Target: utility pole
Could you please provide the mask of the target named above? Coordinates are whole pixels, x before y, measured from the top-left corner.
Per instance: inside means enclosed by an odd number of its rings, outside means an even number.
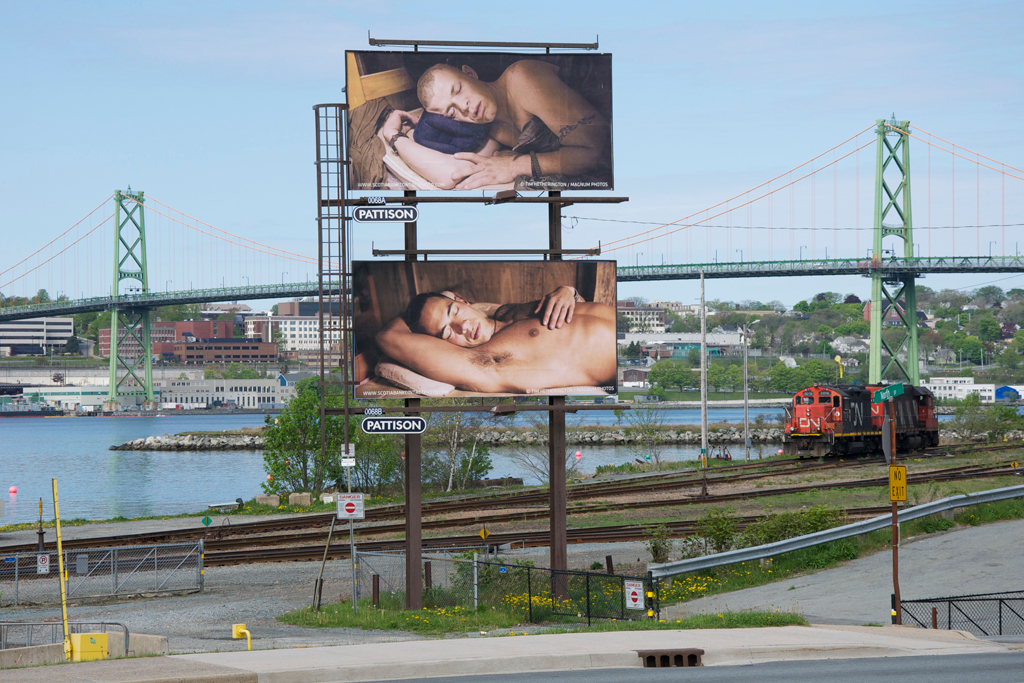
[[[707,389],[707,348],[706,331],[707,327],[705,297],[705,275],[702,269],[700,274],[701,292],[700,308],[701,324],[701,356],[700,377],[701,399],[701,465],[703,474],[702,483],[702,495],[707,495],[707,487],[706,476],[708,445]]]
[[[750,457],[750,436],[749,425],[748,402],[748,347],[749,325],[744,323],[743,352],[743,385],[744,407],[744,432],[745,454],[745,461],[749,463]]]

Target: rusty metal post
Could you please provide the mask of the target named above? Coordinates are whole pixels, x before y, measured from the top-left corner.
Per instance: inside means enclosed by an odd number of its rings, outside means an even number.
[[[606,555],[606,567],[608,575],[612,575],[615,573],[614,570],[613,559],[611,555]]]
[[[549,487],[550,509],[550,568],[556,570],[567,570],[567,502],[565,456],[565,411],[550,411],[549,416]],[[558,202],[553,202],[548,205],[549,250],[558,250],[562,247],[560,213],[562,205]],[[565,396],[551,396],[548,403],[552,407],[565,405]],[[549,254],[549,260],[561,260],[561,254]],[[560,192],[549,192],[549,197],[560,197]]]
[[[378,574],[372,574],[372,603],[373,607],[378,608],[380,603],[379,596],[379,580],[380,578]]]
[[[415,434],[405,436],[405,477],[406,499],[405,503],[406,609],[413,610],[422,609],[422,580],[421,576],[422,532],[421,435]],[[416,222],[405,223],[405,250],[410,251],[417,249],[417,227]],[[408,408],[420,408],[420,399],[406,399],[405,404]],[[416,254],[406,254],[406,261],[416,261]],[[416,191],[405,191],[405,197],[416,197]],[[409,416],[419,414],[410,412]]]
[[[432,580],[431,561],[423,561],[424,585],[425,589],[429,590],[432,586]]]
[[[931,611],[932,623],[932,628],[936,630],[938,629],[937,620],[937,608],[932,607]]]
[[[902,624],[900,593],[898,574],[898,555],[899,537],[897,507],[897,501],[892,502],[892,537],[893,559],[893,579],[895,622],[898,626]]]

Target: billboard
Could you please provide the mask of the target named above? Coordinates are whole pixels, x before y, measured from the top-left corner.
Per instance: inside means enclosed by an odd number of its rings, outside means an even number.
[[[353,262],[353,324],[355,399],[484,396],[569,395],[602,395],[616,392],[616,283],[614,261],[557,262],[435,261],[426,262],[360,261]]]
[[[613,190],[612,151],[611,54],[542,54],[451,52],[346,51],[346,56],[346,89],[348,104],[347,156],[350,163],[349,189],[355,191],[394,190]]]

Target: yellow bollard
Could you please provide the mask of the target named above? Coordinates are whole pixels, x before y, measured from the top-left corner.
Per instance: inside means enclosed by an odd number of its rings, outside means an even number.
[[[238,639],[245,637],[247,638],[248,650],[251,651],[251,634],[246,628],[246,624],[233,624],[232,629],[232,638]]]

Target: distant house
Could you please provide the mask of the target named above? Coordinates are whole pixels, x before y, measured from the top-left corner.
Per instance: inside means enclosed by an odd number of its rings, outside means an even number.
[[[867,353],[869,350],[869,345],[864,341],[852,336],[842,336],[833,340],[831,346],[836,352],[841,354],[860,353]]]
[[[619,386],[623,387],[640,388],[649,388],[648,378],[649,370],[638,368],[625,368],[620,371],[620,379]]]
[[[1015,323],[1002,323],[1000,331],[1000,339],[1005,340],[1011,339],[1014,337],[1015,333],[1021,327]]]

